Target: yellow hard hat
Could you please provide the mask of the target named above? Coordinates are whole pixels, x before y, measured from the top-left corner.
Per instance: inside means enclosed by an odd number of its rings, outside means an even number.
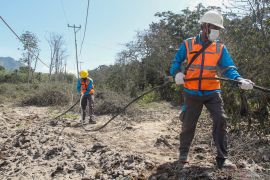
[[[85,78],[88,77],[88,71],[87,70],[84,70],[80,71],[80,76],[81,78]]]

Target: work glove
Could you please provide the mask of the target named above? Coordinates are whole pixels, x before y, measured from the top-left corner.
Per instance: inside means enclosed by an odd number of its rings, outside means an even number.
[[[180,72],[176,74],[175,79],[175,83],[178,85],[184,84],[184,79],[185,75],[182,73]]]
[[[237,80],[240,82],[239,86],[240,88],[245,90],[249,90],[253,89],[253,87],[254,83],[250,80],[248,79],[244,79],[242,78]]]

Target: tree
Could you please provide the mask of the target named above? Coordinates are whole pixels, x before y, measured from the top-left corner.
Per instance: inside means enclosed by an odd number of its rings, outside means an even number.
[[[126,44],[126,48],[118,54],[116,62],[118,69],[110,78],[110,82],[115,82],[112,84],[124,91],[128,92],[133,91],[144,91],[144,89],[150,86],[154,86],[161,83],[168,74],[170,63],[176,51],[170,49],[176,49],[183,40],[198,33],[200,27],[198,24],[199,17],[206,10],[202,5],[198,5],[197,10],[193,11],[186,9],[180,14],[175,14],[169,11],[168,12],[156,13],[156,16],[160,18],[160,21],[150,24],[149,29],[137,33],[136,39]],[[113,78],[117,79],[113,81]]]
[[[65,71],[65,67],[66,63],[65,60],[67,56],[67,52],[64,46],[65,45],[64,40],[62,35],[52,33],[50,36],[51,37],[47,40],[49,44],[51,53],[51,59],[49,71],[49,76],[51,79],[51,76],[54,70],[54,74],[57,76],[64,73]]]
[[[211,9],[224,10],[216,7],[204,7],[200,4],[193,10],[185,9],[178,14],[169,11],[155,14],[160,20],[150,24],[149,29],[139,32],[134,40],[126,44],[125,49],[118,54],[115,64],[104,69],[98,69],[94,71],[95,79],[99,84],[105,84],[111,89],[115,91],[133,94],[143,91],[147,88],[158,85],[164,81],[164,77],[168,74],[170,64],[180,44],[186,39],[199,33],[200,29],[199,18],[207,11]],[[270,46],[270,16],[269,12],[270,8],[270,2],[265,0],[261,1],[255,0],[232,0],[233,9],[223,12],[226,29],[221,31],[221,41],[224,41],[237,67],[239,72],[244,78],[248,78],[262,86],[270,87],[270,78],[268,74],[270,71],[269,54]],[[239,124],[239,119],[248,120],[250,125],[251,120],[257,119],[263,130],[270,125],[269,114],[270,95],[257,91],[243,92],[238,90],[236,86],[225,84],[222,88],[225,106],[232,123]],[[179,102],[182,98],[178,87],[172,86],[158,91],[162,98],[172,100]],[[101,76],[106,70],[106,77]],[[241,13],[235,11],[236,8],[238,11],[240,7]]]
[[[231,0],[231,6],[227,8],[226,19],[226,30],[224,34],[224,39],[231,54],[234,59],[236,64],[239,68],[239,72],[243,77],[251,79],[255,83],[266,87],[270,87],[270,79],[268,73],[270,70],[269,58],[270,48],[270,16],[269,12],[270,8],[270,2],[265,0],[261,1],[255,0],[241,0],[239,1]],[[241,106],[241,112],[246,112],[245,115],[249,120],[249,130],[251,127],[251,119],[258,119],[261,127],[265,127],[266,123],[270,124],[269,117],[269,112],[268,110],[270,102],[270,95],[257,91],[253,91],[251,92],[239,93],[241,104],[246,104]],[[237,107],[232,102],[225,98],[225,104],[231,104],[227,107],[234,109]],[[230,97],[230,93],[227,89],[224,94],[226,97]],[[237,112],[231,110],[235,116],[237,116]],[[232,99],[237,101],[237,97]]]
[[[38,58],[37,58],[39,54],[40,50],[38,46],[38,43],[39,41],[36,35],[28,31],[27,31],[21,35],[20,38],[22,40],[23,44],[23,51],[21,61],[27,64],[28,68],[28,76],[27,74],[28,83],[32,82],[33,76],[33,74],[35,70]],[[32,65],[34,61],[34,68],[32,68]]]
[[[0,65],[0,71],[5,71],[5,68],[4,67]]]

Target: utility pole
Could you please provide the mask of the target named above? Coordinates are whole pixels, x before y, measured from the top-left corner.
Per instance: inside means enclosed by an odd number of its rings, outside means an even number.
[[[81,64],[84,62],[80,61],[79,60],[80,68],[80,72],[81,70]]]
[[[75,26],[75,24],[72,26],[71,27],[68,23],[68,27],[71,28],[73,28],[74,32],[75,40],[75,44],[76,58],[77,72],[77,76],[79,79],[79,68],[78,63],[79,65],[78,59],[77,48],[77,44],[76,33],[80,30],[81,26],[82,25],[78,26]]]
[[[67,62],[65,60],[64,69],[64,79],[66,80],[67,79],[66,76],[67,75],[66,70]]]

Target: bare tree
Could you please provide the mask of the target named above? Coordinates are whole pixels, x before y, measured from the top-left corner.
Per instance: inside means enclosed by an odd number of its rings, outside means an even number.
[[[51,59],[49,71],[49,77],[51,80],[51,76],[54,71],[54,73],[57,77],[58,76],[64,72],[64,67],[65,63],[64,61],[67,56],[66,50],[64,46],[65,45],[64,41],[63,36],[58,34],[53,33],[49,36],[51,37],[47,40],[49,44],[51,53]]]

